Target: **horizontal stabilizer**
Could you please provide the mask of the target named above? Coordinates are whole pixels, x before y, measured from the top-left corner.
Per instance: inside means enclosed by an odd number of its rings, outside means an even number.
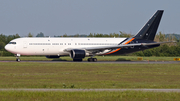
[[[169,41],[165,42],[161,42],[151,43],[142,43],[143,46],[152,45],[162,44],[167,43],[176,43],[176,41]]]

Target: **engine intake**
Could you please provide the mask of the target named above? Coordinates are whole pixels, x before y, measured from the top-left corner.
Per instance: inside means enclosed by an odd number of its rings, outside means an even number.
[[[84,50],[83,50],[73,49],[75,50],[71,50],[71,54],[70,57],[74,59],[80,59],[84,58],[86,54]]]

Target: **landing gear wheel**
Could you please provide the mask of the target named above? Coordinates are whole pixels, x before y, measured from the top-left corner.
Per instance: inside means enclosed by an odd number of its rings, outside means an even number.
[[[97,58],[93,58],[93,62],[97,62]]]
[[[21,61],[19,57],[22,55],[19,54],[14,55],[16,56],[16,61],[19,62]]]
[[[88,62],[92,62],[93,60],[93,58],[88,58]]]
[[[97,62],[97,58],[88,58],[88,62]]]
[[[15,60],[18,62],[22,61],[18,58]]]

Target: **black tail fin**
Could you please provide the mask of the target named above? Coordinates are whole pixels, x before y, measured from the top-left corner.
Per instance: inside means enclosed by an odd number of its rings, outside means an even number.
[[[134,37],[136,39],[153,40],[151,41],[153,41],[157,31],[161,18],[164,11],[165,10],[158,10],[150,19],[144,26]]]

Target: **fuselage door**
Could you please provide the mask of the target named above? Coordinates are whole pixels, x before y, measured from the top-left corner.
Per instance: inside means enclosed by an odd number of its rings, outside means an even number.
[[[26,41],[24,41],[23,44],[23,48],[27,48],[28,45]]]

